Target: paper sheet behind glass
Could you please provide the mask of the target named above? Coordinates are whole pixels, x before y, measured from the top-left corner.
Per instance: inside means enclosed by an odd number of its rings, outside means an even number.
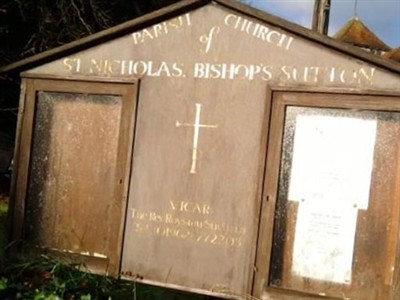
[[[354,242],[357,220],[357,209],[352,207],[333,207],[329,208],[311,204],[301,204],[299,207],[296,228],[292,271],[298,276],[345,284],[351,284],[351,279]]]
[[[377,122],[373,120],[365,120],[353,118],[320,116],[300,116],[296,120],[292,168],[289,189],[289,201],[299,201],[299,206],[295,234],[292,271],[296,275],[309,278],[345,284],[351,284],[351,274],[358,209],[367,209],[368,207]]]

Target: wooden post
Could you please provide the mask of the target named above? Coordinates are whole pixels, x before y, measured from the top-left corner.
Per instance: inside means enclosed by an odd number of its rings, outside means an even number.
[[[314,9],[313,15],[312,30],[316,31],[322,34],[327,35],[329,23],[329,19],[330,9],[331,0],[315,0]]]

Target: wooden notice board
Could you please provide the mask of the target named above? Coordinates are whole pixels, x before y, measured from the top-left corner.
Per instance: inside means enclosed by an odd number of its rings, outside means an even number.
[[[17,226],[13,228],[14,237],[22,236],[28,243],[48,250],[66,254],[71,254],[86,262],[89,268],[96,272],[117,274],[119,267],[119,260],[126,199],[132,136],[134,121],[132,117],[136,108],[136,83],[122,84],[98,82],[52,80],[36,80],[27,80],[28,97],[26,102],[19,160],[18,187],[14,216],[19,219],[25,219],[25,225],[23,229]]]
[[[251,297],[279,300],[341,299],[364,300],[397,300],[399,293],[399,197],[400,69],[363,51],[357,51],[313,32],[230,0],[187,0],[34,58],[25,61],[28,70],[23,75],[13,198],[13,239],[21,238],[40,247],[82,257],[92,270],[125,279],[217,296],[241,299]]]
[[[397,97],[382,97],[347,95],[276,92],[273,97],[272,122],[266,177],[265,193],[270,200],[263,211],[263,223],[260,229],[259,256],[257,260],[260,270],[255,281],[255,290],[264,295],[282,295],[280,299],[310,299],[313,295],[339,299],[345,295],[350,299],[374,300],[379,299],[396,299],[398,282],[398,276],[395,271],[398,267],[398,240],[400,195],[398,186],[399,178],[400,146],[399,141],[400,131],[400,106]]]

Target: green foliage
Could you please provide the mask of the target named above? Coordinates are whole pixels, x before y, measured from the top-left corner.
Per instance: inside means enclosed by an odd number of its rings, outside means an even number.
[[[8,281],[7,278],[2,277],[1,279],[0,277],[0,292],[7,289],[8,285]]]
[[[0,201],[0,268],[3,263],[5,254],[4,251],[6,247],[6,231],[7,215],[8,205],[6,202]],[[2,283],[4,282],[0,281],[0,290],[1,292]],[[1,199],[1,194],[0,197]]]
[[[197,295],[140,284],[87,273],[84,265],[74,264],[68,261],[54,258],[45,255],[35,258],[22,258],[11,261],[4,262],[5,234],[5,228],[7,216],[8,202],[3,199],[0,203],[0,300],[59,300],[63,299],[70,300],[123,300],[127,299],[136,300],[199,300],[212,299],[205,296]]]
[[[4,202],[0,202],[0,215],[2,216],[6,216],[8,209],[8,204]]]
[[[153,287],[141,284],[119,280],[103,276],[98,276],[84,272],[84,267],[80,265],[74,265],[62,260],[43,255],[41,257],[27,261],[18,261],[9,265],[1,271],[0,278],[0,299],[22,299],[45,300],[59,300],[63,299],[72,300],[115,300],[125,299],[148,300],[203,300],[208,299],[204,296],[187,294],[179,291],[173,291],[161,288]]]
[[[54,295],[45,295],[44,293],[40,292],[38,293],[34,296],[34,300],[60,300],[60,298],[58,296]]]

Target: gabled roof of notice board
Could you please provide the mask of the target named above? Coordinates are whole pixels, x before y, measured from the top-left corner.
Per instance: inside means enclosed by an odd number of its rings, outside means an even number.
[[[174,4],[124,23],[53,49],[44,52],[21,60],[2,67],[0,67],[0,74],[21,72],[35,67],[78,52],[122,36],[145,28],[183,14],[211,3],[217,5],[233,10],[291,33],[327,47],[349,55],[361,60],[368,62],[383,68],[400,74],[400,66],[396,63],[350,45],[339,42],[333,39],[278,17],[232,0],[183,0]]]

